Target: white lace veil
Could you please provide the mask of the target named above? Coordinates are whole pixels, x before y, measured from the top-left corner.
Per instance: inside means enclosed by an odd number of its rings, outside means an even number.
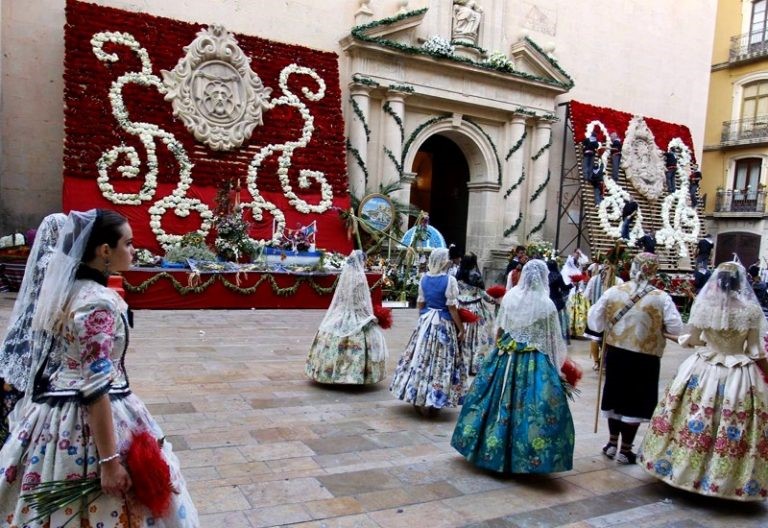
[[[62,229],[54,252],[49,263],[39,294],[38,306],[33,318],[32,329],[53,333],[61,322],[62,311],[68,301],[75,278],[76,271],[83,258],[86,246],[93,226],[97,218],[97,210],[93,209],[86,212],[71,211]]]
[[[566,345],[562,338],[558,316],[556,307],[549,297],[548,268],[544,261],[534,258],[524,265],[518,284],[505,294],[496,321],[496,327],[507,333],[518,342],[525,342],[547,355],[555,366],[559,369],[567,357]]]
[[[758,328],[760,337],[765,335],[768,325],[757,298],[751,286],[748,282],[746,270],[739,262],[727,262],[719,265],[697,296],[692,306],[688,323],[693,326],[700,329],[727,330],[748,330],[752,328]]]
[[[367,325],[376,319],[373,313],[372,303],[367,281],[364,270],[364,252],[355,249],[348,257],[340,275],[333,298],[324,318],[319,326],[319,330],[338,337],[346,337],[358,333]]]
[[[33,338],[31,325],[34,313],[38,304],[39,292],[58,239],[60,230],[67,218],[63,213],[55,213],[45,217],[37,230],[34,242],[29,254],[21,286],[8,322],[7,330],[0,346],[0,377],[20,391],[25,391],[33,359],[41,354],[40,348],[45,345],[46,339]]]
[[[440,248],[438,249],[434,249],[430,254],[428,262],[428,270],[431,275],[439,275],[447,270],[449,259],[449,250],[444,248]]]

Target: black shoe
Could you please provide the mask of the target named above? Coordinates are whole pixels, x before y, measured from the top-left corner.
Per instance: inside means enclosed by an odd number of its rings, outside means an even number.
[[[602,452],[607,458],[612,459],[616,456],[617,450],[617,445],[615,444],[608,443],[602,448]]]
[[[636,464],[637,458],[636,454],[630,451],[625,451],[627,452],[621,451],[616,457],[616,463],[624,465],[631,465]]]

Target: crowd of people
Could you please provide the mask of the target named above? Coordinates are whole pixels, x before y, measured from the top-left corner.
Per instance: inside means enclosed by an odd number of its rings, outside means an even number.
[[[652,286],[660,262],[654,253],[641,252],[633,259],[627,282],[621,281],[610,262],[593,262],[578,249],[567,256],[563,268],[519,246],[512,254],[506,276],[507,291],[500,297],[486,291],[476,255],[433,249],[418,288],[418,320],[388,385],[391,394],[429,417],[446,408],[461,407],[450,444],[473,465],[502,474],[562,472],[573,468],[574,426],[568,401],[580,373],[568,354],[569,335],[591,335],[598,339],[591,352],[598,375],[606,374],[600,405],[608,427],[608,442],[596,451],[621,464],[640,463],[647,472],[671,485],[697,493],[741,501],[764,500],[768,495],[768,364],[764,342],[768,328],[748,272],[737,262],[722,263],[708,278],[692,306],[687,331],[669,294]],[[123,299],[106,285],[109,274],[129,269],[134,252],[129,221],[111,210],[95,210],[46,217],[39,230],[0,350],[0,374],[3,380],[3,446],[0,452],[0,517],[17,526],[31,524],[39,514],[25,503],[22,493],[61,481],[100,478],[101,492],[84,508],[56,509],[38,522],[60,526],[71,516],[81,525],[194,527],[200,524],[171,445],[140,399],[132,393],[124,363],[132,317]],[[369,385],[386,380],[388,351],[381,316],[372,302],[365,274],[365,254],[356,250],[348,256],[329,307],[309,351],[304,372],[311,380],[323,384]],[[124,460],[139,432],[154,438],[173,491],[160,514],[140,500]],[[681,365],[662,398],[658,397],[661,358],[669,339],[697,349]],[[639,452],[633,449],[639,424],[651,422]]]

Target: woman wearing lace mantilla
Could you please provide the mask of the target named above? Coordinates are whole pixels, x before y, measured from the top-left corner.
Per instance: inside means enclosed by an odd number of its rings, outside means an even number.
[[[491,305],[495,305],[496,301],[484,291],[484,284],[477,263],[477,256],[471,253],[463,256],[456,276],[459,290],[458,301],[458,306],[467,310],[477,317],[476,321],[470,322],[464,321],[464,336],[461,342],[461,349],[470,370],[470,374],[475,375],[479,370],[486,355],[493,345],[494,317]]]
[[[31,325],[32,319],[37,303],[39,290],[42,284],[48,264],[57,242],[60,230],[67,216],[58,212],[45,217],[37,230],[33,244],[28,257],[23,280],[7,326],[7,330],[0,349],[0,384],[2,388],[2,402],[0,402],[0,412],[2,419],[0,426],[0,445],[3,444],[9,433],[9,416],[27,389],[27,381],[32,364],[51,346],[50,336],[44,335],[32,336]]]
[[[450,444],[471,462],[479,467],[503,473],[548,473],[572,470],[574,442],[574,425],[567,401],[567,393],[559,374],[566,357],[566,345],[562,339],[557,310],[548,295],[548,267],[542,260],[531,260],[524,266],[519,284],[505,294],[497,319],[497,345],[489,354],[466,397]]]
[[[747,281],[745,269],[739,263],[729,262],[720,265],[696,298],[690,316],[691,333],[679,337],[680,344],[687,347],[701,347],[681,364],[676,375],[656,408],[642,447],[643,467],[652,475],[673,486],[704,495],[742,501],[765,500],[768,494],[768,362],[762,341],[768,326],[759,304]]]
[[[320,383],[335,384],[372,384],[382,381],[386,375],[387,346],[382,331],[374,314],[368,285],[364,270],[365,254],[357,249],[350,254],[343,269],[330,306],[317,332],[306,361],[305,372],[311,379]]]
[[[459,343],[464,334],[463,325],[457,310],[458,287],[456,279],[448,275],[449,255],[447,249],[434,249],[428,258],[428,271],[420,281],[417,305],[420,311],[419,321],[399,361],[389,390],[399,399],[411,403],[421,410],[430,411],[461,405],[465,394],[468,369],[464,356],[460,350]]]
[[[199,527],[197,515],[179,470],[179,463],[168,441],[162,444],[162,457],[169,467],[173,492],[167,514],[160,518],[152,515],[132,494],[131,477],[120,460],[135,433],[147,432],[159,440],[163,433],[142,402],[131,391],[124,365],[128,339],[127,306],[117,293],[106,286],[108,273],[129,269],[133,257],[132,232],[125,218],[112,211],[93,210],[83,213],[74,211],[69,214],[48,267],[32,320],[33,331],[47,333],[60,340],[61,346],[50,349],[33,366],[26,386],[34,401],[24,406],[0,455],[0,518],[9,526],[28,526],[38,513],[19,495],[35,489],[37,484],[55,481],[99,478],[102,494],[88,496],[35,522],[35,526],[63,526],[70,518],[75,526],[122,528],[170,527],[189,528]],[[44,375],[49,364],[56,365],[48,379]]]

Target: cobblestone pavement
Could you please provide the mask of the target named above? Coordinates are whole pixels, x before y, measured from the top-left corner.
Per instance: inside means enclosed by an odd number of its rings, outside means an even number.
[[[570,352],[585,370],[581,397],[571,405],[576,426],[575,470],[548,476],[504,478],[475,469],[448,445],[458,411],[448,410],[433,418],[425,418],[389,394],[386,382],[367,388],[329,388],[309,383],[303,373],[303,360],[324,311],[312,310],[235,311],[138,311],[127,363],[134,391],[144,400],[174,444],[205,528],[250,528],[280,526],[328,528],[441,528],[458,527],[491,528],[563,527],[576,528],[631,528],[768,527],[768,506],[707,499],[672,489],[648,476],[638,466],[620,466],[598,454],[608,435],[603,422],[597,435],[592,433],[597,375],[591,370],[587,342],[575,340]],[[415,310],[395,310],[393,328],[387,331],[391,372],[417,319]],[[688,352],[672,344],[662,361],[662,377],[667,381]],[[13,302],[12,294],[0,294],[0,328],[4,328]]]

